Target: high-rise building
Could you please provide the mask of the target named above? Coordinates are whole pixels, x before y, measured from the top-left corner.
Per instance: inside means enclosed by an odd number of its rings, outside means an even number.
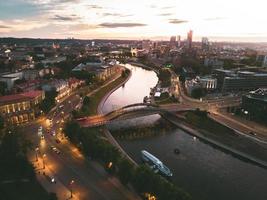
[[[179,34],[177,37],[177,47],[180,47],[181,45],[181,36]]]
[[[153,46],[152,44],[154,50],[155,49],[158,47],[158,42],[157,41],[153,42]]]
[[[191,29],[187,34],[187,46],[190,50],[192,47],[193,33],[193,32]]]
[[[150,40],[143,40],[142,43],[142,49],[149,51],[150,49],[150,42],[151,44]]]
[[[170,48],[175,48],[176,46],[176,36],[171,36],[170,41]]]
[[[202,49],[204,50],[208,50],[209,48],[209,41],[207,37],[203,37],[202,40]]]

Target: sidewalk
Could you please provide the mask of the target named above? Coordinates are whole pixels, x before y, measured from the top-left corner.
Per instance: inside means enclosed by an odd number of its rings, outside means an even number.
[[[37,162],[34,155],[31,155],[29,159],[32,163],[35,169],[36,173],[36,178],[40,184],[44,187],[47,192],[52,193],[56,193],[58,200],[68,200],[66,199],[78,200],[74,193],[72,198],[70,198],[70,189],[63,184],[61,182],[56,176],[53,172],[51,168],[48,163],[46,164],[45,165],[45,170],[43,167],[43,160],[39,157]],[[50,180],[54,177],[55,181],[54,183]]]

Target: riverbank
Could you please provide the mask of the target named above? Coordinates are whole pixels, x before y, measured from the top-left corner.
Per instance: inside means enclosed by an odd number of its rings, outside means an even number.
[[[250,155],[247,153],[242,152],[230,146],[224,144],[219,141],[212,139],[208,136],[205,136],[201,131],[194,129],[196,128],[191,127],[191,125],[181,121],[181,120],[174,116],[168,115],[162,115],[165,119],[173,123],[174,124],[179,128],[185,131],[191,135],[196,137],[203,141],[208,143],[226,152],[228,152],[240,158],[250,162],[267,169],[267,162],[263,160],[256,158],[255,157]]]
[[[76,116],[81,117],[93,115],[97,115],[98,113],[98,107],[104,97],[112,91],[116,90],[119,87],[127,82],[131,76],[131,71],[123,67],[121,75],[113,78],[112,80],[103,85],[99,88],[93,91],[86,95],[88,99],[88,101],[85,106],[85,104],[84,104],[79,112],[75,113]]]
[[[151,70],[155,72],[157,74],[159,74],[159,71],[154,68],[148,66],[141,63],[131,62],[128,63],[134,66],[140,67],[147,70]]]
[[[148,167],[141,165],[139,166],[124,150],[114,138],[109,131],[106,126],[101,130],[103,130],[106,138],[108,139],[109,143],[116,147],[119,151],[122,157],[127,161],[127,160],[134,164],[134,168],[130,174],[134,174],[134,176],[130,182],[134,189],[141,195],[149,191],[160,199],[168,199],[172,200],[176,199],[187,200],[191,199],[191,196],[182,189],[168,181],[160,176],[153,173]],[[112,90],[108,93],[105,96],[100,103],[98,107],[98,113],[101,114],[103,113],[103,108],[105,103],[112,93],[116,91],[120,86],[116,87],[118,88]],[[139,98],[137,102],[138,102],[144,97]],[[120,104],[121,108],[124,104]],[[162,190],[158,190],[159,187]],[[136,92],[140,95],[137,90]],[[131,80],[135,80],[134,78]]]
[[[103,96],[102,97],[100,101],[97,106],[97,114],[103,114],[103,110],[102,110],[105,103],[109,96],[115,91],[122,86],[131,78],[132,74],[131,70],[130,72],[126,79],[119,84],[108,92]],[[107,128],[106,125],[103,130],[105,135],[105,136],[111,144],[118,148],[118,149],[122,154],[123,155],[131,162],[136,166],[137,166],[137,164],[123,149],[115,139]]]

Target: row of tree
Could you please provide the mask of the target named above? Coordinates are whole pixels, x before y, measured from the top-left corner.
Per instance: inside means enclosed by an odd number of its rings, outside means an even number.
[[[181,189],[169,182],[165,179],[158,175],[153,173],[149,168],[143,165],[136,167],[130,162],[126,158],[122,157],[118,149],[100,137],[103,132],[101,128],[81,128],[75,121],[71,121],[65,124],[65,132],[73,143],[80,147],[80,148],[86,156],[99,161],[103,164],[105,168],[109,173],[117,175],[121,182],[125,185],[130,184],[134,187],[137,192],[141,194],[148,193],[155,195],[158,199],[179,200],[186,200],[191,199],[190,195],[189,195]]]
[[[58,93],[57,92],[54,88],[53,90],[45,92],[45,99],[41,102],[40,106],[39,106],[42,111],[46,113],[48,113],[56,104],[56,99],[55,99]]]
[[[53,193],[49,194],[39,185],[36,179],[35,171],[33,166],[28,160],[26,155],[29,150],[32,150],[32,145],[30,141],[26,140],[24,134],[17,129],[4,129],[1,126],[0,137],[0,189],[1,197],[5,199],[27,199],[29,200],[37,198],[41,200],[57,200],[56,194]],[[13,190],[15,192],[14,194],[10,194],[9,190]],[[16,193],[16,190],[20,191],[23,190],[23,193]],[[8,186],[4,181],[9,181]],[[21,182],[21,180],[26,180],[26,182]],[[34,189],[36,191],[30,191]],[[24,186],[26,183],[26,187]]]

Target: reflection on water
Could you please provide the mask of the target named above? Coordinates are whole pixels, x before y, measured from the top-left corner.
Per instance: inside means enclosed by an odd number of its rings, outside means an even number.
[[[173,182],[189,191],[195,199],[200,200],[267,200],[267,170],[261,168],[252,164],[244,162],[209,145],[198,140],[196,140],[191,136],[179,129],[175,129],[166,134],[142,139],[126,141],[124,140],[119,142],[129,155],[138,162],[140,162],[140,151],[146,149],[164,162],[174,173]],[[131,68],[133,73],[131,78],[124,88],[120,88],[114,93],[108,99],[103,108],[105,112],[109,111],[117,107],[121,107],[129,104],[142,102],[144,96],[148,95],[151,87],[156,86],[157,78],[155,73],[141,69],[137,67],[127,66]],[[151,115],[153,116],[144,117],[133,120],[129,120],[114,124],[112,129],[131,125],[135,126],[143,123],[152,124],[161,117],[158,115]],[[173,153],[176,147],[182,152],[178,155]]]
[[[128,82],[123,86],[125,87],[121,87],[117,90],[109,97],[105,103],[103,108],[103,112],[106,113],[112,110],[131,104],[138,103],[142,103],[145,96],[149,95],[150,91],[150,88],[152,88],[156,85],[158,80],[157,76],[154,72],[130,65],[126,65],[126,67],[130,69],[132,72],[132,76]]]
[[[126,151],[136,162],[140,162],[140,150],[147,150],[163,161],[173,172],[173,182],[183,187],[195,197],[194,199],[221,200],[253,200],[251,199],[263,200],[267,199],[266,185],[267,181],[267,170],[261,168],[237,159],[198,140],[196,140],[191,136],[179,129],[176,129],[166,134],[151,138],[145,138],[141,140],[133,140],[129,141],[125,140],[119,140],[119,142]],[[173,152],[176,147],[180,150],[180,154],[178,155]]]
[[[155,115],[151,115],[148,117],[141,117],[134,119],[130,120],[130,119],[122,121],[114,122],[110,125],[108,127],[109,129],[112,133],[113,137],[120,140],[134,140],[157,136],[165,134],[172,130],[176,128],[173,124],[167,121],[157,114],[153,114]]]

